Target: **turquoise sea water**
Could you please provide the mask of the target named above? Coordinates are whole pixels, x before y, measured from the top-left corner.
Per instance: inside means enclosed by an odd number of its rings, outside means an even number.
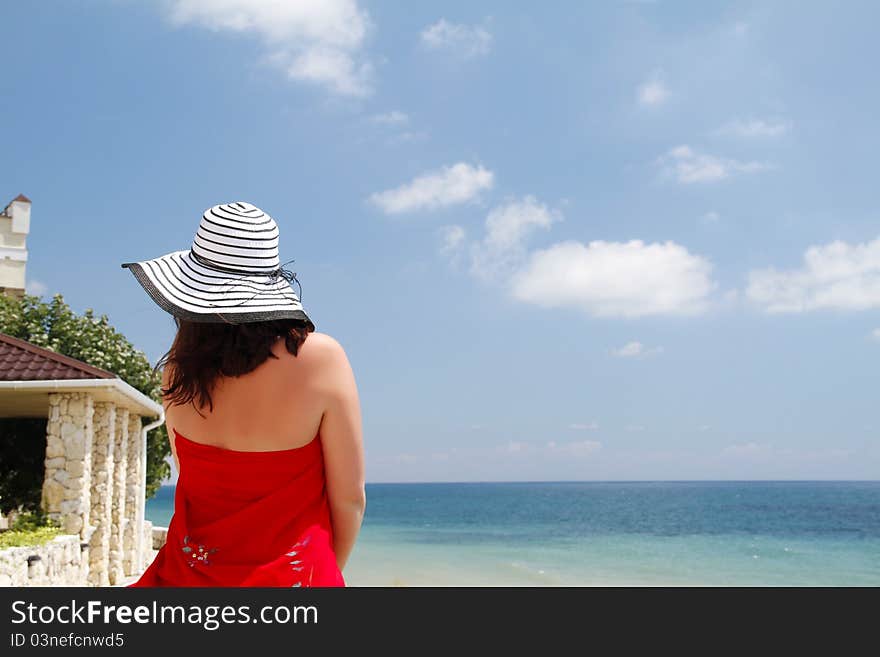
[[[368,501],[363,530],[344,575],[351,585],[880,585],[880,482],[557,482],[552,483],[368,484]],[[147,505],[147,519],[166,526],[173,512],[173,487],[164,487]]]

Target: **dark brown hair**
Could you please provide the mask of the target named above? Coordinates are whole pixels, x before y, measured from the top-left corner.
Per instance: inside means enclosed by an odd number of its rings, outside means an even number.
[[[243,375],[253,370],[269,358],[279,358],[271,352],[271,344],[284,335],[286,350],[296,357],[309,332],[314,332],[314,325],[297,319],[283,319],[240,324],[192,322],[174,316],[178,330],[171,348],[159,361],[154,369],[158,370],[168,364],[172,365],[168,389],[162,388],[163,401],[178,405],[192,403],[200,414],[199,408],[206,405],[213,411],[211,393],[216,379],[221,376],[232,377]]]

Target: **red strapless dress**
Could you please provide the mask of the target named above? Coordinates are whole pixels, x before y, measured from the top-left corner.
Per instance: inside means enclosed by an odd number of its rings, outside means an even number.
[[[180,469],[175,495],[174,513],[169,525],[166,543],[140,578],[130,587],[189,586],[225,586],[248,587],[346,586],[334,554],[320,438],[316,437],[304,447],[280,451],[250,452],[230,450],[191,441],[174,430],[175,443]]]

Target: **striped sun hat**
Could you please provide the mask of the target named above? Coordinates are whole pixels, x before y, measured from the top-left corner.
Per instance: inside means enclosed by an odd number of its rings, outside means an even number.
[[[205,211],[190,249],[171,253],[149,260],[125,263],[120,266],[129,269],[153,300],[164,310],[177,317],[193,322],[244,323],[289,318],[303,320],[314,330],[314,325],[303,309],[300,299],[290,285],[297,275],[284,269],[278,256],[279,229],[273,218],[253,205],[242,201],[214,206]]]

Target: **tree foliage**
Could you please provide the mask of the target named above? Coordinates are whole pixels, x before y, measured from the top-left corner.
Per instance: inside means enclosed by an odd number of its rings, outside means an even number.
[[[36,513],[40,512],[41,495],[44,478],[47,418],[0,418],[0,513],[5,515],[18,510]]]
[[[92,308],[79,315],[72,311],[61,294],[57,294],[47,303],[37,296],[25,295],[19,299],[0,294],[0,331],[42,347],[112,372],[133,387],[161,404],[161,373],[153,370],[146,355],[110,325],[107,315],[96,316]],[[148,498],[153,496],[163,480],[170,475],[170,465],[165,461],[170,452],[166,429],[163,424],[149,432],[147,443],[147,474],[146,494]],[[45,432],[40,440],[45,441]]]

